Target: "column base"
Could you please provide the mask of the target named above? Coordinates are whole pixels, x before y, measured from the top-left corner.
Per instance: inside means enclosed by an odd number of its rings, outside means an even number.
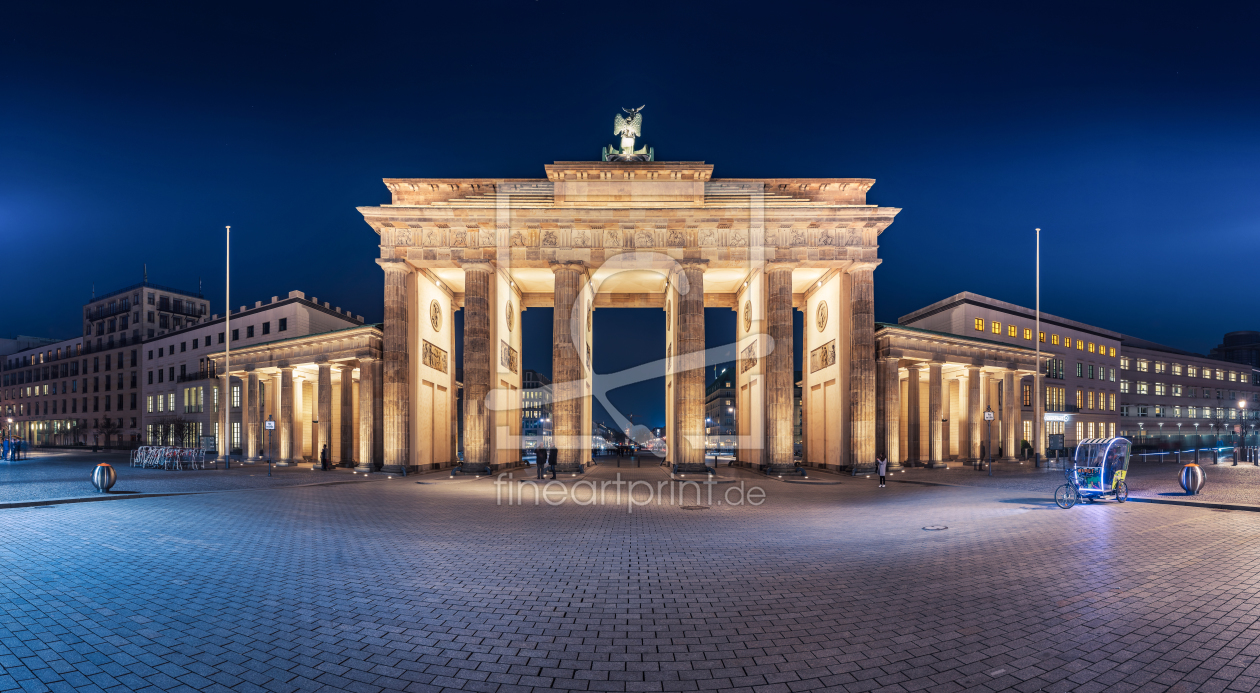
[[[365,463],[359,463],[354,467],[354,471],[361,473],[371,473],[375,471],[372,465]]]
[[[287,460],[279,460],[272,463],[277,467],[283,467],[294,466],[294,462]]]
[[[691,463],[675,465],[673,471],[676,473],[706,473],[711,468],[704,464]]]
[[[937,469],[941,469],[948,468],[948,463],[944,461],[934,461],[924,465],[930,468]]]

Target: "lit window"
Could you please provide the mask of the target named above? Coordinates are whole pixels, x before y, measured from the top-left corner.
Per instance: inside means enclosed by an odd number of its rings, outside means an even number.
[[[1173,384],[1171,387],[1171,396],[1182,396],[1183,393],[1181,384]]]
[[[1166,395],[1166,384],[1157,382],[1155,385],[1155,395],[1161,396]]]
[[[1192,365],[1188,365],[1186,371],[1187,376],[1192,377],[1198,377],[1198,368]]]
[[[1215,372],[1217,381],[1218,380],[1223,380],[1225,379],[1225,375],[1223,370],[1216,370]]]
[[[1051,344],[1054,345],[1058,345],[1059,343],[1059,336],[1057,335],[1052,334],[1051,337]]]
[[[1031,328],[1024,328],[1023,333],[1023,339],[1031,341],[1032,337],[1032,332]]]
[[[974,326],[977,331],[984,331],[984,320],[981,318],[974,318]]]
[[[1236,381],[1237,379],[1237,372],[1233,371],[1229,371],[1229,380],[1232,381]]]
[[[1130,368],[1130,361],[1128,357],[1121,357],[1120,362],[1120,367],[1122,370],[1126,370]]]
[[[1080,339],[1076,340],[1076,349],[1079,350],[1084,350],[1084,341]]]
[[[1141,372],[1149,372],[1149,361],[1142,359],[1138,359],[1136,363],[1137,367],[1136,369]]]
[[[1154,373],[1165,373],[1167,369],[1167,364],[1164,362],[1155,361],[1154,364]]]
[[[1076,390],[1076,406],[1078,411],[1083,408],[1084,398],[1084,393],[1080,390]]]
[[[1095,353],[1095,344],[1091,342],[1087,344],[1087,349],[1089,353]]]
[[[1115,400],[1115,394],[1111,393],[1108,397],[1109,409],[1111,411],[1115,411],[1116,407]]]
[[[1014,325],[1007,325],[1007,333],[1009,337],[1017,337],[1017,327]]]
[[[1199,407],[1192,406],[1187,408],[1187,412],[1188,418],[1199,418]]]
[[[1171,373],[1174,375],[1182,375],[1182,365],[1174,363],[1171,366]]]
[[[1112,383],[1116,381],[1116,369],[1113,367],[1108,369],[1109,373],[1109,379]]]
[[[1149,388],[1148,383],[1140,381],[1136,383],[1137,389],[1137,394],[1149,394]]]
[[[994,334],[1001,334],[1001,323],[997,321],[991,321],[991,332]]]
[[[1171,415],[1175,418],[1180,418],[1182,415],[1181,411],[1181,407],[1173,407],[1172,410],[1173,414]]]
[[[1088,391],[1088,409],[1092,410],[1095,409],[1095,391]]]
[[[1040,332],[1039,333],[1039,340],[1042,344],[1046,342],[1046,335],[1044,331]]]

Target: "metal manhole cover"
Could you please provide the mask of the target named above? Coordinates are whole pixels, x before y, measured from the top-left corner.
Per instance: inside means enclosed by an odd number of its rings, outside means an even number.
[[[949,527],[942,525],[929,525],[922,528],[925,530],[933,531],[940,530],[945,530]]]
[[[709,506],[703,505],[688,505],[684,506],[680,506],[681,509],[686,510],[705,510],[709,509]]]

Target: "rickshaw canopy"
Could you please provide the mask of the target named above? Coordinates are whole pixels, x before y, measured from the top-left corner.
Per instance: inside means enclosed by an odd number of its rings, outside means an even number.
[[[1077,480],[1081,491],[1109,491],[1114,487],[1117,472],[1123,472],[1121,479],[1127,474],[1130,456],[1130,441],[1123,437],[1083,439],[1076,448],[1073,459],[1077,472]]]

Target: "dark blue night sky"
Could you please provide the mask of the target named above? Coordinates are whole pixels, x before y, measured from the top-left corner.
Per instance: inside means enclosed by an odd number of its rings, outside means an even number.
[[[1032,306],[1033,227],[1043,227],[1043,310],[1203,353],[1228,330],[1260,329],[1252,287],[1260,233],[1260,64],[1255,3],[818,3],[564,3],[528,0],[504,3],[5,3],[0,14],[0,333],[71,337],[92,287],[107,291],[139,280],[145,262],[152,281],[183,288],[203,283],[216,312],[222,311],[222,227],[233,225],[233,303],[238,305],[299,289],[379,321],[382,315],[382,273],[373,263],[376,238],[354,208],[389,201],[382,177],[472,176],[541,177],[548,161],[598,158],[619,107],[646,104],[644,139],[663,160],[704,160],[715,165],[714,177],[847,176],[876,178],[870,201],[905,209],[882,239],[875,316],[885,322],[963,289]],[[597,311],[597,371],[616,370],[662,355],[658,311]],[[549,372],[549,310],[526,312],[524,366]],[[652,425],[664,418],[659,384],[647,383],[616,392],[618,406]],[[734,330],[734,313],[709,311],[710,343],[722,343]]]

